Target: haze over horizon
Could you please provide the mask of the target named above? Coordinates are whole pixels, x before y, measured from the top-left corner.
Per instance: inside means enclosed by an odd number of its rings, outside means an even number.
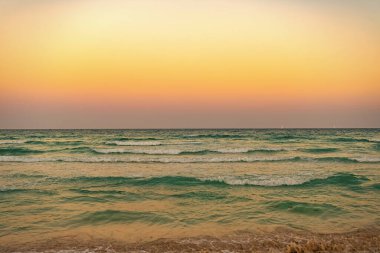
[[[176,1],[172,0],[154,1],[150,0],[132,1],[111,0],[45,1],[0,1],[0,129],[25,129],[134,128],[359,128],[375,128],[380,126],[380,2],[368,0],[358,1],[304,1],[294,0],[244,1],[208,0],[200,2],[192,0]]]

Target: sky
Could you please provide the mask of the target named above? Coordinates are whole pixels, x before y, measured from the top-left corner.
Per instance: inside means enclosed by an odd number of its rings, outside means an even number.
[[[380,127],[380,0],[268,0],[264,1],[252,0],[125,0],[0,0],[0,128],[193,128],[362,127]]]

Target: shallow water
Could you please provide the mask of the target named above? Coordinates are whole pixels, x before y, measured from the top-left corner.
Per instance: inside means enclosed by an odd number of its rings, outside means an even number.
[[[239,230],[272,230],[278,227],[324,233],[351,231],[360,228],[380,226],[380,130],[334,130],[241,130],[230,130],[7,130],[0,130],[0,243],[9,244],[76,235],[88,235],[95,238],[107,238],[129,242],[146,241],[164,237],[172,238],[205,235],[220,236]]]

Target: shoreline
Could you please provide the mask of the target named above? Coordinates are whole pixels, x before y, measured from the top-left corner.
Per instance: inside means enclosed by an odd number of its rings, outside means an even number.
[[[37,241],[19,244],[10,242],[0,245],[0,252],[6,253],[11,252],[26,252],[51,253],[58,252],[63,253],[118,252],[224,252],[335,252],[380,252],[380,228],[370,227],[349,232],[339,233],[315,233],[307,231],[297,231],[285,228],[279,228],[271,232],[257,231],[253,232],[249,231],[238,231],[219,237],[203,235],[205,236],[173,238],[166,238],[156,239],[152,241],[126,242],[109,239],[100,238],[96,238],[92,236],[74,235],[61,237],[56,237],[46,241]]]

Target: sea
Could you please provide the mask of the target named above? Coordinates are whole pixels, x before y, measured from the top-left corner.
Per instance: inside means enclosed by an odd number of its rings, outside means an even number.
[[[138,245],[162,239],[191,238],[219,238],[240,232],[256,234],[274,233],[281,230],[304,234],[341,234],[374,229],[375,236],[379,236],[380,216],[380,129],[139,129],[119,129],[115,130],[0,130],[0,246],[1,252],[59,250],[80,245],[83,251],[90,242],[103,244],[104,248],[112,242]]]

